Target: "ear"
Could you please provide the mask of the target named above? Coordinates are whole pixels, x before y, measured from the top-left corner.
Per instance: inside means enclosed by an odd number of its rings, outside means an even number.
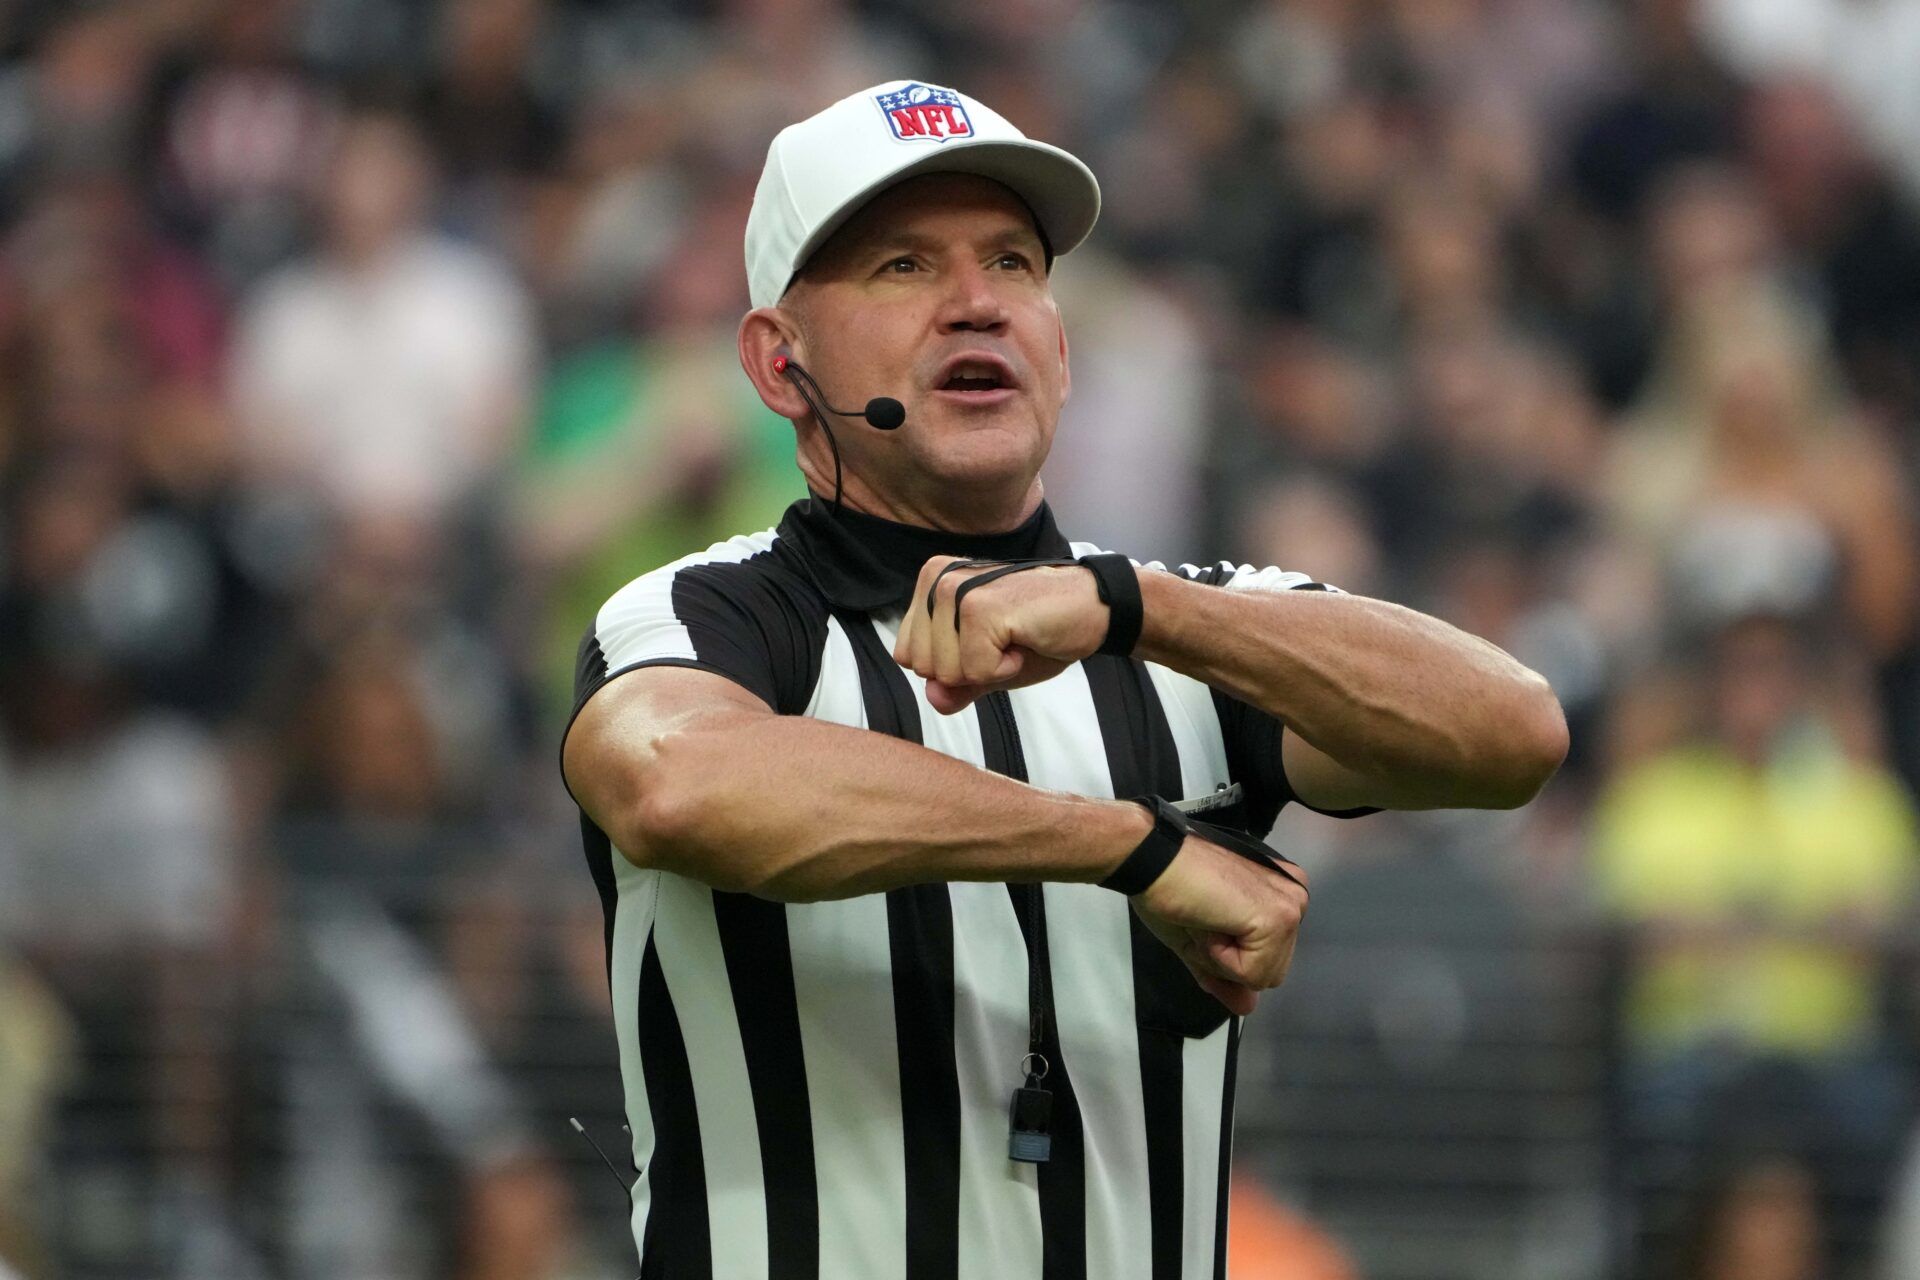
[[[748,312],[741,321],[737,338],[739,357],[742,367],[764,404],[774,412],[796,423],[812,414],[793,382],[773,368],[777,355],[792,355],[798,336],[791,319],[776,307],[762,307]]]

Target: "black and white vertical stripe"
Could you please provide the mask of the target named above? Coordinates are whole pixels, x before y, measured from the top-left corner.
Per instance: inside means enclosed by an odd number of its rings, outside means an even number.
[[[783,904],[715,890],[675,874],[638,870],[588,821],[587,855],[607,910],[609,966],[636,1169],[631,1224],[648,1280],[812,1280],[883,1276],[920,1280],[1217,1280],[1225,1274],[1225,1196],[1238,1025],[1136,921],[1122,897],[1089,885],[932,884],[828,903]],[[1249,760],[1244,715],[1188,676],[1137,661],[1103,656],[949,718],[931,710],[920,679],[891,661],[898,616],[835,611],[815,590],[791,548],[770,532],[732,540],[636,580],[606,604],[582,647],[579,702],[620,673],[655,663],[700,667],[735,678],[779,711],[884,732],[1049,789],[1088,795],[1204,796],[1235,780],[1249,785],[1248,823],[1263,827],[1286,798],[1276,763]],[[1054,1013],[1047,1044],[1056,1111],[1052,1161],[1036,1167],[1007,1159],[1007,1104],[1028,1039],[1028,932],[1034,930]],[[1227,565],[1179,571],[1235,589],[1318,587],[1299,575]]]

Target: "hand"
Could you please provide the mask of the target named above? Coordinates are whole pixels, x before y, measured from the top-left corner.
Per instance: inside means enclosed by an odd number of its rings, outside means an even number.
[[[928,702],[944,715],[956,714],[985,693],[1039,683],[1096,651],[1106,638],[1109,609],[1100,599],[1091,571],[1071,566],[1038,567],[1008,574],[965,594],[957,627],[954,602],[959,584],[987,570],[961,569],[941,574],[957,557],[938,555],[925,563],[900,627],[894,651],[896,661],[927,679]],[[926,606],[930,590],[935,605],[930,617]]]
[[[1174,859],[1154,883],[1129,901],[1144,924],[1185,963],[1201,987],[1242,1017],[1254,1010],[1258,991],[1279,986],[1286,977],[1307,903],[1304,870],[1290,868],[1303,881],[1299,884],[1191,834]]]

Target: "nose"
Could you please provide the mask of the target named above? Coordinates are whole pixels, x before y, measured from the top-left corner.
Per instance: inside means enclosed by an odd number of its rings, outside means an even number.
[[[938,317],[941,332],[982,332],[1000,334],[1009,324],[1009,313],[1005,303],[994,289],[991,274],[978,264],[970,264],[949,275],[949,289]]]

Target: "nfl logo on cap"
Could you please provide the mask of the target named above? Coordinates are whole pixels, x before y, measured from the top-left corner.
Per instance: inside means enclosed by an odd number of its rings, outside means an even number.
[[[870,85],[781,130],[771,142],[746,225],[745,252],[750,298],[756,308],[776,305],[811,255],[859,209],[896,183],[931,172],[969,174],[1000,183],[1025,201],[1055,255],[1066,253],[1085,238],[1099,213],[1099,187],[1084,163],[1057,147],[1029,138],[989,106],[951,89],[906,78]]]
[[[896,140],[910,142],[930,141],[941,143],[953,138],[969,138],[975,134],[959,93],[947,89],[911,81],[893,90],[873,96]]]

